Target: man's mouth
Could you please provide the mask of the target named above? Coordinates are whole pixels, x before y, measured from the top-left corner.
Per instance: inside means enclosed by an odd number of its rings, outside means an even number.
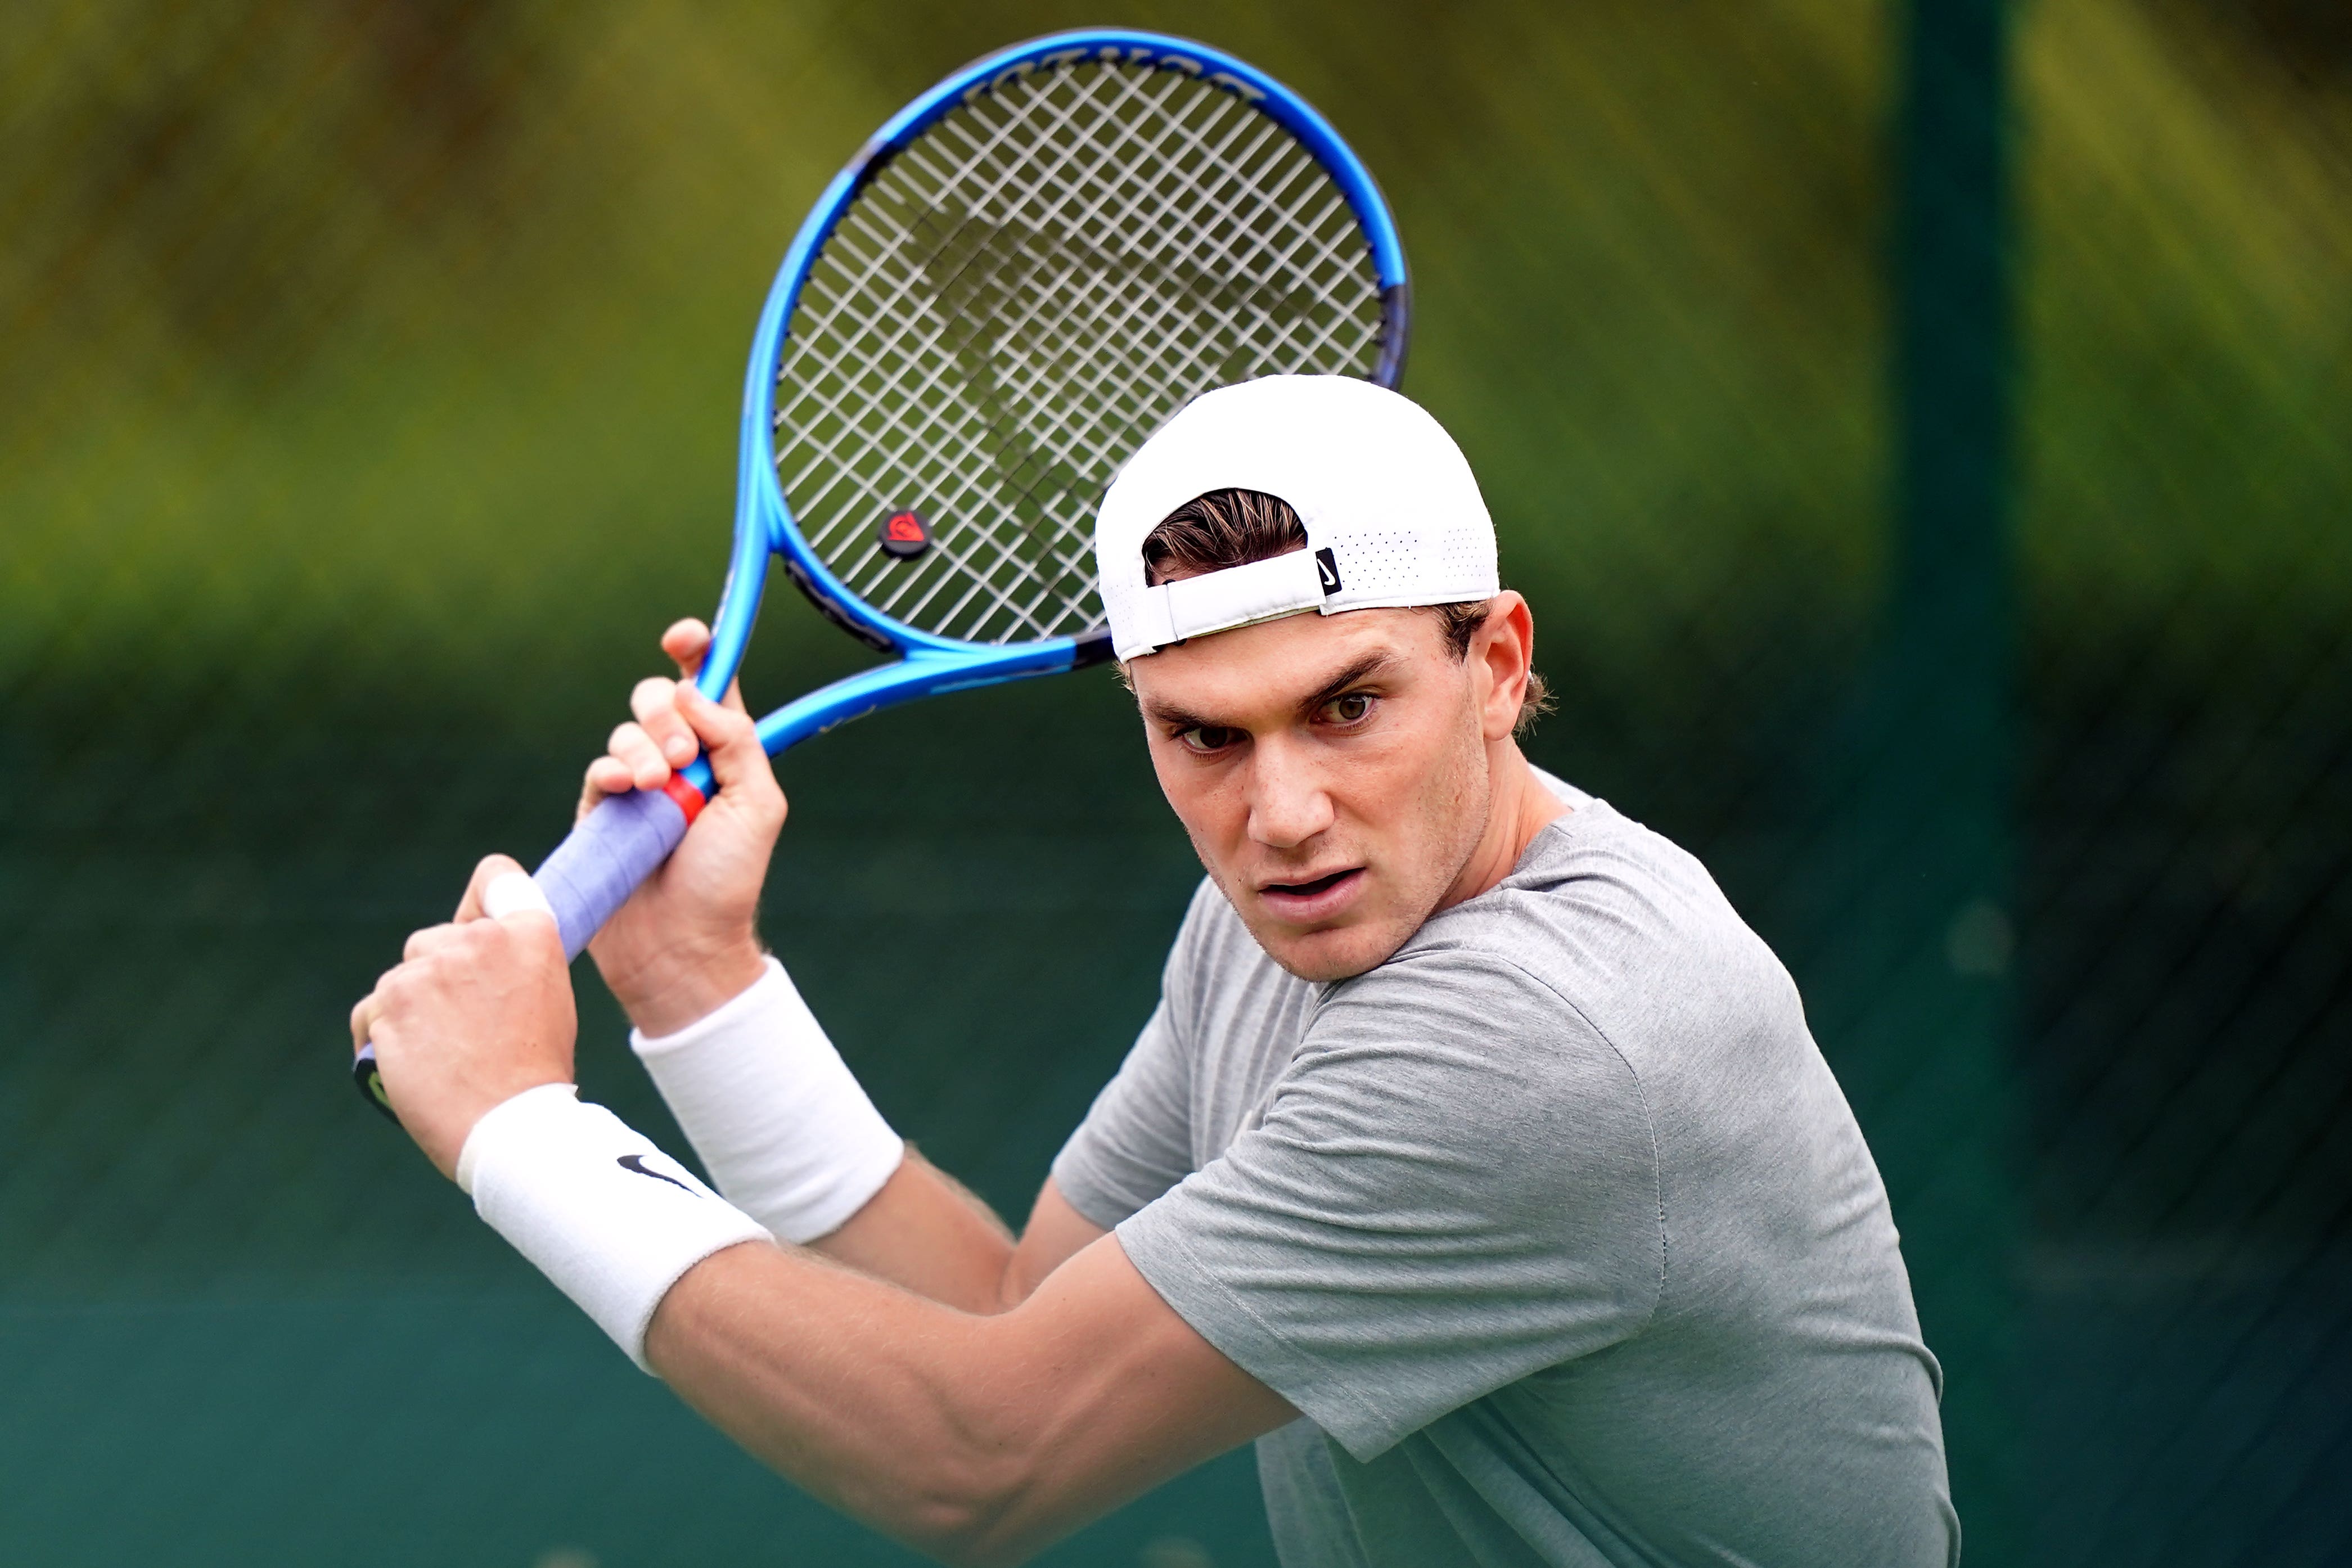
[[[1363,867],[1349,867],[1307,880],[1263,884],[1258,896],[1276,913],[1289,921],[1311,921],[1336,913],[1349,901],[1362,881]]]

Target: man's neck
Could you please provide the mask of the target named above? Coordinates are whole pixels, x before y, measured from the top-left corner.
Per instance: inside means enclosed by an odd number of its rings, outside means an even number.
[[[1570,808],[1543,784],[1513,740],[1504,739],[1490,749],[1491,789],[1486,827],[1452,888],[1432,913],[1452,907],[1490,890],[1508,876],[1538,833]]]

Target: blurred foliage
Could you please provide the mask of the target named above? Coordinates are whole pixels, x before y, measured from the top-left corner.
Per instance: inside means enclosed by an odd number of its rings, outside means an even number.
[[[697,605],[723,545],[737,356],[772,262],[815,189],[870,125],[950,61],[1065,18],[1025,6],[860,7],[818,16],[782,7],[217,5],[171,9],[18,6],[0,25],[1,133],[15,148],[72,149],[0,168],[5,479],[14,660],[72,639],[89,655],[168,634],[175,660],[336,638],[354,611],[431,632],[383,654],[420,678],[627,611],[653,586]],[[1466,437],[1506,530],[1513,572],[1561,598],[1551,620],[1621,670],[1688,658],[1686,626],[1762,571],[1847,618],[1871,595],[1880,427],[1874,370],[1884,38],[1875,7],[1814,0],[1671,12],[1612,3],[1553,13],[1488,0],[1322,36],[1317,13],[1240,7],[1135,18],[1208,33],[1290,78],[1360,143],[1398,205],[1424,310],[1411,384]],[[2342,601],[2341,554],[2312,548],[2347,476],[2309,426],[2347,397],[2352,94],[2318,45],[2199,7],[2092,0],[2034,13],[2025,29],[2030,583],[2075,617],[2158,616],[2189,590],[2309,616]],[[1445,135],[1394,105],[1444,102]]]
[[[2093,636],[2163,621],[2170,646],[2187,653],[2200,636],[2300,636],[2339,620],[2352,590],[2352,552],[2342,547],[2344,499],[2352,492],[2352,454],[2343,419],[2352,397],[2352,50],[2326,45],[2321,6],[2308,6],[2309,37],[2283,20],[2265,29],[2222,6],[2105,3],[2040,7],[2021,35],[2027,321],[2025,585],[2058,637]],[[2275,0],[2254,15],[2302,16],[2288,0]]]
[[[415,632],[415,645],[373,650],[419,680],[642,605],[651,586],[698,607],[724,541],[737,355],[773,260],[819,184],[871,125],[947,64],[1050,20],[972,7],[849,11],[829,22],[769,11],[624,6],[566,10],[199,7],[131,62],[118,47],[125,19],[97,6],[15,18],[9,141],[79,155],[12,163],[0,205],[10,220],[8,395],[34,412],[9,430],[7,506],[31,523],[11,641],[20,658],[69,637],[94,654],[167,636],[174,657],[247,660],[258,647],[334,640],[353,614]],[[1412,385],[1471,437],[1522,575],[1569,584],[1583,643],[1654,658],[1680,640],[1599,584],[1636,570],[1692,608],[1759,567],[1856,599],[1870,550],[1873,32],[1819,5],[1686,20],[1687,50],[1664,53],[1643,10],[1605,6],[1575,29],[1500,5],[1485,16],[1399,9],[1389,26],[1321,42],[1309,16],[1171,15],[1292,77],[1356,139],[1395,196],[1424,308]],[[1503,96],[1485,87],[1496,49],[1529,58],[1543,89]],[[1389,104],[1453,102],[1444,139]],[[1661,561],[1652,519],[1673,517],[1674,552]]]

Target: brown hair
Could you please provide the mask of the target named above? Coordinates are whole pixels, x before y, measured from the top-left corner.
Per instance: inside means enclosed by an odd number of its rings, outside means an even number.
[[[1278,498],[1252,489],[1225,489],[1202,494],[1177,508],[1147,536],[1141,548],[1149,584],[1274,558],[1306,547],[1308,538],[1292,506]],[[1466,658],[1473,637],[1487,618],[1485,600],[1423,606],[1439,617],[1445,643],[1457,659]],[[1554,705],[1543,678],[1531,670],[1513,735],[1523,738]]]

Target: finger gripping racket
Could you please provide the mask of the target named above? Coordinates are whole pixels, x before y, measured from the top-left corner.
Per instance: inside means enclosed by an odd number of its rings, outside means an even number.
[[[718,699],[738,672],[772,556],[827,619],[890,660],[803,696],[759,722],[772,755],[823,730],[897,702],[1108,660],[1090,561],[1092,516],[1117,469],[1145,438],[1202,391],[1269,374],[1348,374],[1393,386],[1402,374],[1409,326],[1404,261],[1393,225],[1370,174],[1313,108],[1267,76],[1222,52],[1171,37],[1125,30],[1083,30],[1036,39],[972,63],[923,94],[884,125],[821,195],[784,258],[758,323],[746,376],[733,553],[698,687]],[[534,873],[572,957],[673,850],[714,786],[700,758],[661,788],[602,802]],[[354,1068],[362,1090],[388,1111],[370,1047]]]

